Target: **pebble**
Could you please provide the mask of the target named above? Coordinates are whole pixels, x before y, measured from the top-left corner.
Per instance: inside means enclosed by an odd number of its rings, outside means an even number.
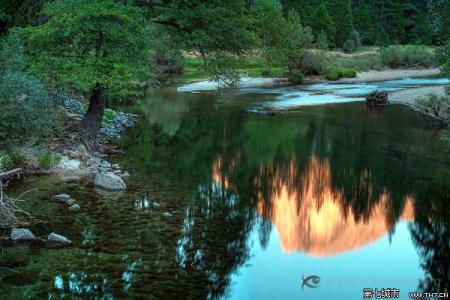
[[[120,176],[124,179],[128,179],[130,176],[128,171],[126,171]]]
[[[72,205],[76,203],[76,200],[75,199],[71,199],[67,201],[66,204],[68,205]]]
[[[167,212],[163,213],[163,217],[168,218],[172,217],[174,215],[170,214],[172,213]]]
[[[156,208],[160,208],[161,206],[159,203],[155,202],[153,202],[153,207]]]
[[[75,204],[71,205],[68,209],[70,210],[68,211],[74,212],[78,212],[81,208],[78,204]]]
[[[68,245],[72,243],[69,239],[64,236],[58,234],[51,232],[48,237],[48,241],[58,243],[64,245]]]

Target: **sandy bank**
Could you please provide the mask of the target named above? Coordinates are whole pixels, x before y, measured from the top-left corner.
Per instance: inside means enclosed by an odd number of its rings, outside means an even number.
[[[446,86],[427,86],[429,87],[424,87],[405,89],[406,90],[397,91],[389,93],[389,101],[393,103],[410,105],[414,105],[416,100],[425,99],[431,94],[435,94],[441,96],[446,96]]]
[[[435,76],[440,74],[440,68],[432,68],[430,69],[392,69],[380,71],[373,70],[369,71],[363,72],[358,73],[356,78],[346,78],[336,81],[336,83],[355,83],[372,82],[392,80],[407,78],[422,77]]]

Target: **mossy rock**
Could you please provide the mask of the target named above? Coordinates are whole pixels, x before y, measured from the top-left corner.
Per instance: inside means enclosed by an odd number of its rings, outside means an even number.
[[[357,76],[357,74],[356,70],[348,68],[343,68],[339,70],[339,78],[353,78]]]

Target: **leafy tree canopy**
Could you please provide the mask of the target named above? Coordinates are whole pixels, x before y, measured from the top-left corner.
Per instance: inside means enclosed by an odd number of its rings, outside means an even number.
[[[151,75],[148,60],[148,41],[149,37],[146,33],[146,22],[139,9],[132,6],[119,3],[109,0],[58,0],[44,5],[42,13],[48,20],[41,25],[27,28],[27,49],[33,60],[29,70],[53,86],[73,87],[84,92],[90,92],[97,83],[104,88],[110,96],[123,96],[138,93],[136,88],[141,81],[147,79]]]

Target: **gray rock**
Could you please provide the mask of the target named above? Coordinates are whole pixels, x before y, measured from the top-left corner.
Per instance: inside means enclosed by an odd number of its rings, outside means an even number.
[[[71,199],[67,201],[66,204],[68,205],[72,205],[76,203],[76,200],[75,199]]]
[[[65,203],[71,199],[71,196],[67,194],[62,193],[62,194],[52,196],[52,200],[53,199],[60,202]]]
[[[121,174],[121,170],[114,170],[113,173],[120,176]]]
[[[174,215],[170,214],[172,213],[167,212],[163,213],[163,217],[168,218],[172,217]]]
[[[113,163],[112,168],[116,169],[120,169],[120,165],[118,164],[114,164]]]
[[[153,202],[153,207],[156,208],[160,208],[161,206],[159,203],[155,202]]]
[[[122,178],[112,173],[104,173],[102,174],[98,174],[95,176],[94,183],[96,186],[109,190],[122,190],[126,189],[126,185]]]
[[[78,212],[81,208],[78,204],[75,204],[71,205],[68,209],[69,211],[74,212]]]
[[[68,245],[73,243],[67,238],[66,237],[52,232],[48,237],[48,241],[64,245]]]
[[[121,176],[122,178],[126,180],[127,179],[130,177],[130,173],[129,175],[128,171],[125,171]]]
[[[107,168],[111,168],[111,163],[107,161],[104,160],[104,162],[103,160],[100,166],[101,167]]]
[[[13,228],[11,232],[10,239],[14,241],[25,241],[36,240],[36,238],[32,232],[28,229],[24,228]]]
[[[112,170],[111,168],[100,166],[99,169],[100,172],[104,173],[111,172]]]

